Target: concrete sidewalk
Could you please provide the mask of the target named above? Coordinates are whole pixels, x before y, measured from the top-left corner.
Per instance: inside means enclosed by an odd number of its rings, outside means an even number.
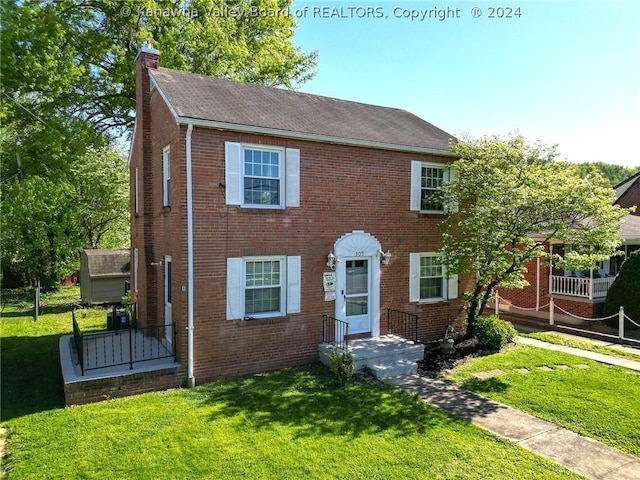
[[[554,344],[526,337],[519,336],[517,340],[519,344],[528,345],[549,350],[558,351],[593,360],[598,362],[621,367],[637,371],[640,371],[640,361],[623,358],[589,351],[563,345]],[[587,339],[581,338],[582,341],[590,341]]]
[[[414,374],[383,379],[385,383],[419,395],[422,399],[448,412],[471,422],[495,434],[506,438],[531,451],[556,462],[568,469],[591,479],[600,480],[640,480],[640,459],[586,437],[582,436],[530,415],[479,395],[440,381],[428,379]]]

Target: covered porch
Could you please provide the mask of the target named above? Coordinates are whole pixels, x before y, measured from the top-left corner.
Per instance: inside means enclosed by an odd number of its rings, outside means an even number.
[[[607,275],[604,277],[587,277],[576,274],[572,275],[550,275],[550,285],[549,290],[551,295],[578,297],[591,300],[605,300],[608,290],[615,280],[615,275]]]

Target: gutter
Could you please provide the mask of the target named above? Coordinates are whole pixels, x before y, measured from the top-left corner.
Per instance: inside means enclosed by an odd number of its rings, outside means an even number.
[[[193,367],[194,348],[193,341],[194,319],[194,276],[193,253],[193,207],[192,184],[192,161],[191,142],[192,138],[193,124],[189,123],[187,127],[186,140],[186,158],[187,192],[187,244],[188,284],[188,323],[187,327],[188,335],[188,370],[187,383],[188,387],[195,387],[195,382]]]

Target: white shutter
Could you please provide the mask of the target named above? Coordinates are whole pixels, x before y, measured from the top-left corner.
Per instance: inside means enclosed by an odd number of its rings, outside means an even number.
[[[231,205],[241,205],[242,194],[242,178],[241,169],[242,163],[241,158],[242,148],[240,143],[225,142],[225,178],[226,204]]]
[[[300,150],[298,149],[286,148],[285,170],[286,174],[285,185],[285,205],[288,207],[300,207],[300,180],[299,176],[300,166]]]
[[[454,182],[458,180],[458,170],[454,167],[453,166],[449,168],[449,182]],[[457,202],[453,202],[448,208],[448,212],[452,213],[456,213],[458,211],[458,207],[459,207]]]
[[[289,256],[287,259],[287,313],[300,313],[301,309],[301,256]]]
[[[244,307],[243,285],[244,286],[243,258],[227,258],[227,320],[240,319],[243,317]]]
[[[409,302],[418,302],[420,299],[420,253],[409,253],[409,280],[410,284],[409,287],[410,297]]]
[[[447,289],[447,298],[450,299],[454,299],[458,297],[458,275],[452,275],[451,277],[447,279],[448,284]]]
[[[421,185],[422,167],[422,163],[418,161],[411,161],[411,179],[410,206],[410,210],[415,211],[421,211]]]

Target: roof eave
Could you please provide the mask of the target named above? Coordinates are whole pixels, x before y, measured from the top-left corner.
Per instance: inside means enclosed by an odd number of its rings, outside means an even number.
[[[234,131],[245,133],[253,133],[308,141],[346,145],[396,151],[454,157],[454,155],[448,150],[444,150],[424,147],[376,142],[303,132],[290,131],[263,127],[199,119],[187,117],[176,116],[177,123],[186,125],[190,124],[200,127]]]

